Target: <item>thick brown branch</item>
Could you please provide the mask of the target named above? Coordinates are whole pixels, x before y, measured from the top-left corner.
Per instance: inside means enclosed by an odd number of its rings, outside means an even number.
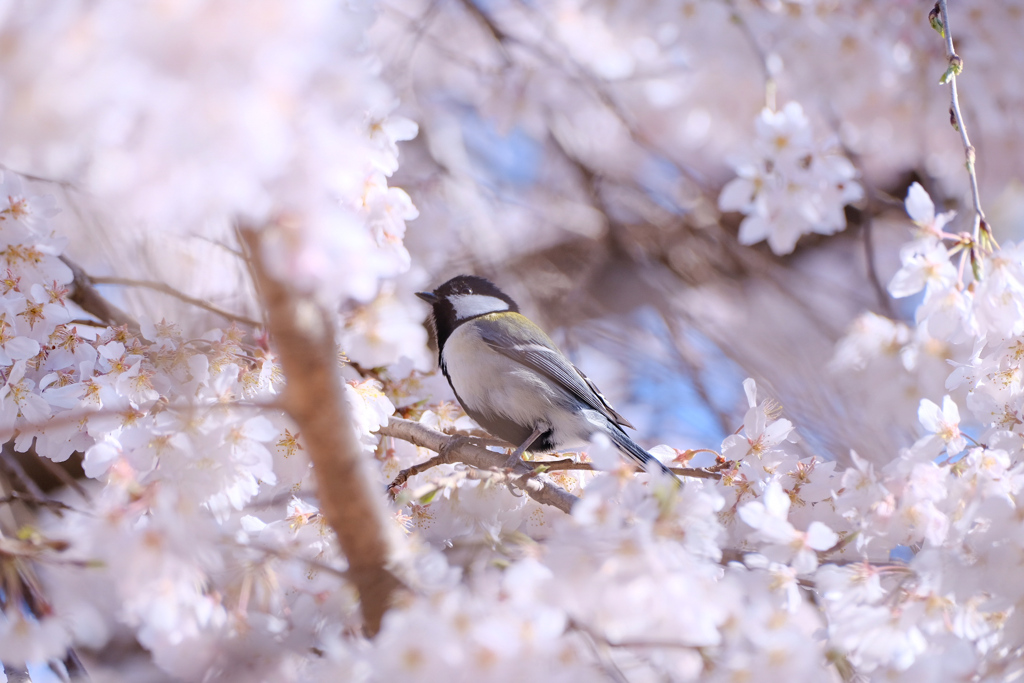
[[[410,477],[432,467],[449,462],[461,462],[480,469],[503,469],[508,456],[488,450],[465,439],[450,436],[421,424],[392,416],[387,425],[380,429],[381,434],[406,441],[442,454],[401,472],[392,483],[391,487],[400,486]],[[554,506],[567,513],[579,499],[558,486],[545,475],[535,473],[535,466],[543,463],[527,463],[522,461],[510,471],[512,484],[540,503]]]
[[[335,532],[349,564],[348,574],[358,591],[366,632],[372,635],[379,630],[382,617],[403,585],[393,571],[396,539],[387,515],[384,498],[372,480],[354,430],[337,368],[337,354],[332,316],[309,296],[304,295],[269,275],[262,260],[260,232],[242,228],[240,234],[249,254],[251,267],[261,302],[266,310],[267,327],[279,356],[285,379],[284,406],[301,431],[306,451],[312,460],[322,514]]]

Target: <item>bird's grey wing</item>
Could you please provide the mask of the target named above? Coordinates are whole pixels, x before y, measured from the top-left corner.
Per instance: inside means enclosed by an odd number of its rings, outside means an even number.
[[[585,404],[601,413],[615,424],[635,428],[626,419],[614,410],[592,381],[564,356],[544,333],[530,322],[530,326],[538,334],[528,342],[510,334],[505,324],[496,320],[478,320],[482,340],[494,350],[538,372],[566,390]]]
[[[587,376],[577,367],[570,362],[573,368],[585,382],[590,389],[598,398],[606,410],[610,419],[614,422],[620,425],[635,429],[635,427],[629,421],[616,411],[612,407],[605,397],[591,379]]]

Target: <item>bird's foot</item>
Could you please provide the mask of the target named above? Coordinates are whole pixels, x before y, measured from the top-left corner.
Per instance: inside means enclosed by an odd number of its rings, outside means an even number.
[[[510,470],[514,470],[522,461],[521,457],[521,453],[517,450],[511,454],[504,464],[502,469]]]

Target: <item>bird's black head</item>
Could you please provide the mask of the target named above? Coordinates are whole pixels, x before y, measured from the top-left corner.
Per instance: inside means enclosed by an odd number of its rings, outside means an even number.
[[[435,329],[439,349],[443,348],[444,343],[454,330],[463,323],[486,314],[502,311],[519,312],[518,306],[510,297],[489,281],[481,277],[468,275],[459,275],[441,285],[431,292],[418,292],[417,296],[432,305],[432,318]]]

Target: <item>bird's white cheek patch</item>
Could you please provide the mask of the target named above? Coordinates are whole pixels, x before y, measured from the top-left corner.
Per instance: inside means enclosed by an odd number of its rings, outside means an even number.
[[[484,314],[508,310],[510,304],[498,298],[479,294],[450,295],[449,300],[453,306],[457,320],[461,320]]]

